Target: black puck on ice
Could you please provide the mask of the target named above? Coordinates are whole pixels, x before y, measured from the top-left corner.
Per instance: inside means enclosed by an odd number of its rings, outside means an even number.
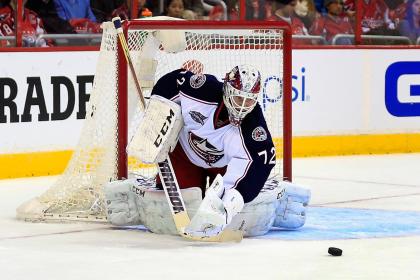
[[[328,249],[328,253],[333,256],[341,256],[342,254],[342,250],[338,248],[333,247],[329,247]]]

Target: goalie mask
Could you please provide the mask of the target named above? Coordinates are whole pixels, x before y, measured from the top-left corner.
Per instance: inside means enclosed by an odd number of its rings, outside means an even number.
[[[248,113],[251,112],[257,103],[258,96],[261,86],[261,76],[259,71],[252,66],[248,65],[241,65],[239,66],[235,66],[230,72],[226,74],[224,81],[224,94],[223,98],[229,114],[229,120],[232,125],[239,126],[241,122]]]

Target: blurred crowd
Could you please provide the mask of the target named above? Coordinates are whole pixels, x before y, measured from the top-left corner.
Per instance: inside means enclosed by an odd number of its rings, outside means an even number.
[[[353,44],[355,29],[360,28],[361,35],[379,35],[385,38],[392,36],[402,36],[407,39],[406,44],[420,44],[418,40],[420,33],[420,0],[246,0],[245,19],[250,20],[286,21],[291,24],[295,44]],[[39,34],[101,34],[100,24],[117,16],[123,19],[141,18],[162,15],[190,20],[240,20],[239,0],[23,0],[23,5],[20,28],[22,35],[22,46],[54,46],[54,41],[47,39],[39,40]],[[0,0],[0,47],[9,45],[12,41],[7,38],[15,35],[15,24],[17,20],[16,4],[17,0]]]

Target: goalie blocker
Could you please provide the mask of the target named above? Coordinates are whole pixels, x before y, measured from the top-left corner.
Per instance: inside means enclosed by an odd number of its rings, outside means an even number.
[[[147,106],[142,120],[136,130],[127,147],[127,152],[141,160],[142,162],[151,164],[161,162],[166,159],[169,152],[173,151],[178,141],[178,136],[180,131],[184,124],[181,113],[181,109],[179,105],[169,100],[157,95],[152,95]]]

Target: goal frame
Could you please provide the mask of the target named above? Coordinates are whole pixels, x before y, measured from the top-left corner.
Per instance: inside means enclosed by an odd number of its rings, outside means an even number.
[[[292,181],[292,83],[292,69],[291,28],[289,24],[285,22],[275,21],[255,21],[251,22],[243,21],[185,21],[151,20],[131,20],[122,22],[122,26],[125,38],[128,39],[128,29],[157,30],[155,29],[176,30],[181,29],[185,30],[212,29],[281,29],[283,32],[282,65],[283,75],[282,79],[283,85],[283,154],[282,160],[283,176],[283,180]],[[119,179],[128,178],[128,156],[126,152],[126,147],[128,143],[128,116],[127,112],[128,102],[128,67],[127,62],[124,58],[124,52],[119,41],[117,45],[118,61],[118,102],[119,106],[118,115],[119,120],[117,125],[118,133],[117,154],[118,152],[117,169],[117,174]]]

